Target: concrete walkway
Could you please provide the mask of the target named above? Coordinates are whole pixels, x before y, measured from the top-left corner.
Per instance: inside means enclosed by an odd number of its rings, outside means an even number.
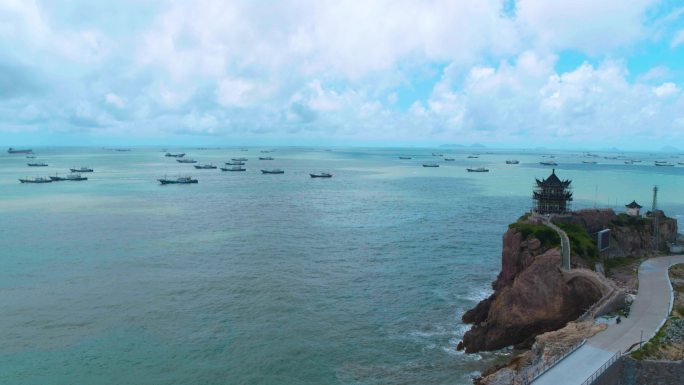
[[[618,352],[624,352],[634,344],[640,342],[642,330],[644,343],[655,335],[671,312],[671,288],[667,272],[669,267],[675,264],[684,263],[684,256],[679,255],[648,259],[640,265],[638,276],[639,280],[639,287],[637,295],[631,307],[629,318],[624,318],[620,325],[612,324],[604,331],[592,337],[581,347],[561,361],[555,366],[534,381],[533,385],[580,385],[614,355]]]

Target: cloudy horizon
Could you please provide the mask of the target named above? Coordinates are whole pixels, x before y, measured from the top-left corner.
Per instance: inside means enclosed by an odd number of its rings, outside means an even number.
[[[203,0],[194,2],[170,1],[124,1],[103,4],[84,1],[0,1],[0,140],[8,145],[161,145],[365,145],[420,146],[481,143],[490,147],[610,148],[654,150],[665,146],[684,147],[684,8],[675,1],[639,0],[631,1],[541,0],[383,1],[282,1],[264,2]]]

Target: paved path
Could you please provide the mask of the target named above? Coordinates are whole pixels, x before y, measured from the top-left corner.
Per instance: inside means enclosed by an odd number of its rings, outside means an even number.
[[[549,227],[556,231],[559,236],[561,240],[561,249],[562,255],[561,264],[561,268],[567,271],[571,270],[570,269],[570,246],[569,239],[566,233],[561,229],[550,221],[549,218],[543,217],[542,222]]]
[[[533,382],[534,385],[580,385],[617,352],[624,352],[635,343],[640,341],[642,330],[644,341],[649,340],[658,331],[671,311],[671,289],[667,273],[668,267],[674,264],[684,263],[684,256],[675,256],[661,257],[649,259],[642,263],[639,269],[639,287],[637,295],[630,309],[630,317],[623,319],[620,325],[612,324],[604,331],[592,337],[581,347],[560,362]]]

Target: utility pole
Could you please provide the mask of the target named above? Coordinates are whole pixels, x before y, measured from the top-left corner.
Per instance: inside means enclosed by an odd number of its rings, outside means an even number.
[[[653,218],[653,252],[657,252],[659,248],[659,218],[656,212],[657,208],[657,197],[658,189],[657,185],[653,187],[653,191],[652,210],[651,210]]]

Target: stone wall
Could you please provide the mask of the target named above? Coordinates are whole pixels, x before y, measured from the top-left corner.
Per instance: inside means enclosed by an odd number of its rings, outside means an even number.
[[[623,357],[614,364],[595,381],[592,385],[671,385],[684,383],[684,361],[659,361],[635,360],[628,357]]]

